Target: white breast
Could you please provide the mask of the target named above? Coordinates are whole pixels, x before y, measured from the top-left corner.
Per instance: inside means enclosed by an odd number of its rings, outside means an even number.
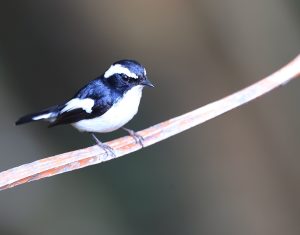
[[[124,94],[123,98],[122,98],[116,103],[105,113],[102,116],[91,119],[84,120],[71,124],[80,131],[91,132],[97,132],[101,133],[110,132],[115,130],[121,127],[131,120],[137,112],[142,94],[143,86],[140,85],[133,88]]]

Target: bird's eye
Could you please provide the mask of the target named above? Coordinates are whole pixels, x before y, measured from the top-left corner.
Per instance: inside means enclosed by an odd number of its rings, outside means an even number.
[[[130,78],[126,75],[123,75],[122,78],[125,82],[128,82]]]

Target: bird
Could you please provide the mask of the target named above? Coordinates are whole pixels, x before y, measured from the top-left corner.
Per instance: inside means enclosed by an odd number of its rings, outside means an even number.
[[[95,133],[105,133],[114,131],[121,128],[129,133],[135,140],[143,146],[143,138],[132,130],[124,127],[137,113],[142,95],[142,91],[144,87],[155,87],[148,78],[145,67],[135,60],[125,59],[114,63],[101,75],[84,86],[70,99],[60,104],[49,107],[38,112],[28,114],[18,119],[14,124],[19,125],[31,122],[44,120],[49,122],[49,127],[53,127],[59,125],[70,124],[81,132],[86,132],[90,133],[96,143],[108,154],[110,153],[115,156],[114,150],[109,146],[103,143],[96,137]]]

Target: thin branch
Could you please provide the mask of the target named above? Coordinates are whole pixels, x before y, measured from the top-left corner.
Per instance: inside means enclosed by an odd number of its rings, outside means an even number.
[[[138,132],[144,139],[143,143],[145,147],[161,141],[195,126],[207,121],[248,102],[294,79],[300,75],[300,54],[294,60],[280,70],[256,83],[244,89],[226,97],[180,116],[174,118],[158,124]],[[46,158],[27,164],[4,171],[0,173],[0,190],[6,189],[32,181],[78,169],[111,160],[115,157],[106,154],[102,149],[96,145],[87,148],[69,152]],[[115,150],[117,158],[141,149],[141,146],[134,141],[131,137],[127,136],[106,143]]]

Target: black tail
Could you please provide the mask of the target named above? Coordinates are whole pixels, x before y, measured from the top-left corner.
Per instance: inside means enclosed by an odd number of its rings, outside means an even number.
[[[43,120],[50,120],[56,117],[57,113],[58,106],[53,106],[53,107],[43,110],[39,112],[28,114],[18,119],[15,123],[17,125],[19,125],[27,123],[34,121]]]

